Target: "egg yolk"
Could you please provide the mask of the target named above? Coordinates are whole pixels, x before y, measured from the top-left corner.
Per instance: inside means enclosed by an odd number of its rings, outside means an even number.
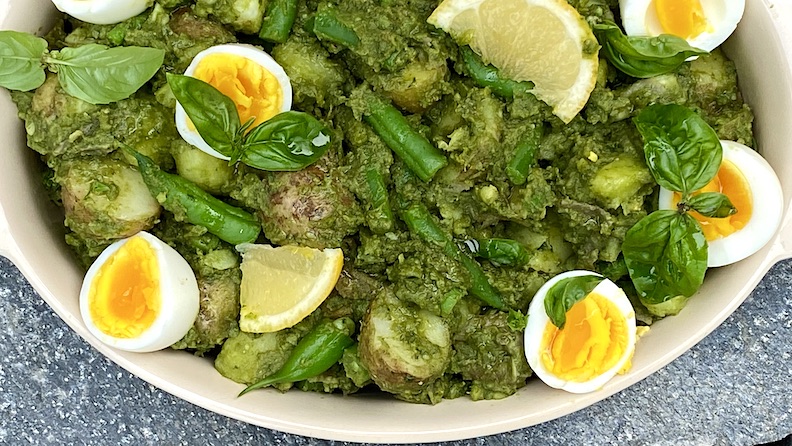
[[[737,210],[737,213],[725,218],[713,218],[705,217],[694,211],[690,215],[700,222],[706,239],[710,241],[725,237],[734,233],[745,227],[752,215],[752,195],[750,185],[740,170],[731,162],[724,159],[714,179],[698,192],[719,192],[725,194],[730,200]],[[681,199],[681,195],[676,191],[673,196],[675,204]]]
[[[271,118],[280,112],[283,102],[283,93],[276,77],[269,71],[257,63],[245,57],[231,54],[214,53],[204,57],[196,67],[193,76],[210,84],[227,96],[235,103],[242,124],[254,117],[253,127]]]
[[[628,347],[628,335],[627,320],[612,301],[596,293],[590,293],[587,297],[573,305],[566,314],[567,319],[563,329],[557,328],[552,322],[548,322],[543,334],[541,359],[545,368],[558,378],[573,382],[586,382],[600,375],[614,367],[624,355]]]
[[[146,240],[139,236],[131,238],[116,251],[102,266],[93,279],[89,295],[89,310],[94,323],[105,334],[118,338],[134,338],[138,336],[152,325],[161,307],[159,268],[155,252]]]
[[[711,30],[711,28],[699,0],[655,0],[654,3],[657,16],[664,33],[672,34],[685,39],[689,39],[694,38],[703,33]]]

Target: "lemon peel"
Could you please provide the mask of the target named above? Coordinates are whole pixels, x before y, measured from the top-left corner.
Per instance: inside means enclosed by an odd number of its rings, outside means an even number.
[[[258,244],[243,244],[236,247],[242,254],[242,277],[240,289],[240,329],[245,332],[256,333],[274,332],[295,325],[315,310],[331,293],[341,273],[343,265],[343,252],[339,249],[327,249],[321,250],[307,247],[287,246],[276,247]]]

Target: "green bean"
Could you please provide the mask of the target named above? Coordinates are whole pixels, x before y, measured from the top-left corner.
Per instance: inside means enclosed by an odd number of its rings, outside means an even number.
[[[459,289],[453,289],[444,295],[440,307],[441,311],[441,315],[446,316],[450,315],[456,305],[461,298],[466,294],[463,290]]]
[[[513,98],[515,92],[528,93],[533,89],[533,84],[529,82],[519,82],[502,77],[496,68],[483,62],[478,55],[473,52],[468,46],[461,46],[460,51],[466,71],[476,84],[482,87],[489,87],[496,95],[509,99]]]
[[[428,139],[413,129],[405,117],[391,104],[373,94],[367,94],[366,99],[366,109],[364,113],[364,119],[385,143],[418,177],[427,182],[442,168],[447,165],[447,161],[442,152],[431,144]]]
[[[477,262],[459,250],[459,258],[461,262],[471,275],[473,283],[469,291],[485,303],[497,309],[506,309],[506,305],[503,301],[498,291],[490,284],[486,275],[481,267]]]
[[[442,248],[445,254],[460,261],[471,276],[472,282],[469,292],[480,299],[489,306],[499,309],[506,309],[506,305],[503,301],[499,293],[489,282],[480,265],[461,250],[433,219],[428,210],[423,204],[415,203],[402,210],[401,216],[412,233],[416,234],[424,242],[435,244]]]
[[[327,320],[320,323],[304,336],[295,347],[281,368],[273,374],[245,388],[239,395],[239,397],[253,390],[274,384],[297,382],[316,376],[324,372],[340,360],[346,348],[355,343],[351,337],[355,329],[355,323],[349,318],[345,317],[331,321]]]
[[[442,248],[445,254],[454,256],[456,248],[452,242],[450,237],[435,223],[427,209],[423,204],[418,203],[414,203],[408,205],[402,209],[401,216],[412,233],[418,235],[421,240],[428,243],[432,243]]]
[[[284,43],[288,38],[297,15],[297,0],[269,0],[266,9],[261,28],[259,32],[259,37],[264,40],[275,43]]]
[[[115,26],[107,32],[106,37],[113,45],[118,46],[122,45],[128,30],[128,25],[124,23]]]
[[[484,258],[496,265],[500,265],[517,266],[526,264],[530,260],[531,254],[523,245],[516,241],[511,239],[491,238],[493,239],[476,240],[477,249],[472,253],[477,257]]]
[[[212,196],[193,183],[179,176],[162,171],[151,159],[133,150],[127,149],[137,160],[138,168],[149,191],[167,211],[173,212],[177,219],[185,220],[190,223],[206,227],[208,231],[228,243],[235,244],[247,243],[256,240],[261,230],[261,226],[254,216],[243,210],[228,204]]]
[[[514,156],[509,163],[506,169],[507,176],[512,183],[516,185],[520,185],[524,184],[531,167],[534,165],[539,147],[539,143],[544,129],[539,125],[533,127],[532,131],[527,132],[518,144]]]
[[[385,184],[383,175],[377,170],[372,168],[366,171],[366,182],[368,187],[369,197],[371,208],[367,213],[366,219],[370,229],[375,233],[379,234],[383,234],[392,230],[394,223],[394,217],[389,203],[387,187]]]
[[[334,11],[329,7],[320,7],[315,15],[312,19],[311,31],[319,38],[330,42],[350,48],[357,46],[361,41],[355,31],[340,21]]]

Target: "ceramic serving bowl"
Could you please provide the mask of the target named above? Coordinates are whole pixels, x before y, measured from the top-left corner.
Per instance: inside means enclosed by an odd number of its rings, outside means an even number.
[[[755,133],[759,150],[775,168],[786,196],[784,218],[780,231],[764,249],[749,258],[731,266],[710,270],[704,285],[680,315],[659,321],[640,342],[630,372],[614,379],[598,392],[580,395],[554,390],[535,380],[512,397],[503,400],[473,402],[463,397],[431,406],[408,404],[383,396],[366,395],[345,397],[295,391],[284,394],[273,391],[255,392],[243,398],[236,397],[242,386],[226,379],[214,370],[212,362],[183,352],[169,350],[142,354],[121,352],[99,343],[89,334],[79,315],[78,296],[83,273],[73,260],[63,240],[63,213],[48,201],[40,182],[40,168],[35,154],[25,146],[25,132],[6,91],[0,91],[0,134],[5,135],[0,166],[0,253],[15,264],[44,299],[63,320],[103,354],[132,373],[166,391],[205,408],[244,421],[276,430],[328,439],[392,443],[441,441],[474,437],[526,427],[568,414],[605,398],[650,375],[697,343],[737,308],[773,264],[792,255],[792,219],[789,214],[792,185],[792,33],[783,28],[792,22],[792,4],[787,0],[748,0],[743,20],[726,46],[727,53],[737,64],[741,91],[756,114]],[[0,28],[40,33],[50,26],[55,11],[49,0],[0,0]]]

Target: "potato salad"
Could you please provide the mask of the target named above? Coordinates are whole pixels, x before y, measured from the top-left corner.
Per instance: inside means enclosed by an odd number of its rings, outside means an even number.
[[[773,171],[754,150],[753,113],[741,98],[735,66],[718,47],[742,17],[743,2],[734,2],[731,11],[709,11],[706,2],[587,0],[203,0],[122,1],[110,12],[101,1],[57,1],[61,19],[44,37],[13,31],[0,31],[0,85],[10,90],[26,129],[28,146],[41,156],[44,188],[63,209],[66,242],[88,273],[80,297],[84,321],[99,340],[120,349],[144,352],[168,347],[204,357],[245,393],[298,390],[343,394],[381,392],[411,403],[435,404],[449,398],[500,399],[512,395],[533,378],[569,392],[594,392],[617,374],[630,373],[631,357],[654,320],[678,314],[697,293],[708,269],[740,260],[764,246],[780,222],[781,194]]]

